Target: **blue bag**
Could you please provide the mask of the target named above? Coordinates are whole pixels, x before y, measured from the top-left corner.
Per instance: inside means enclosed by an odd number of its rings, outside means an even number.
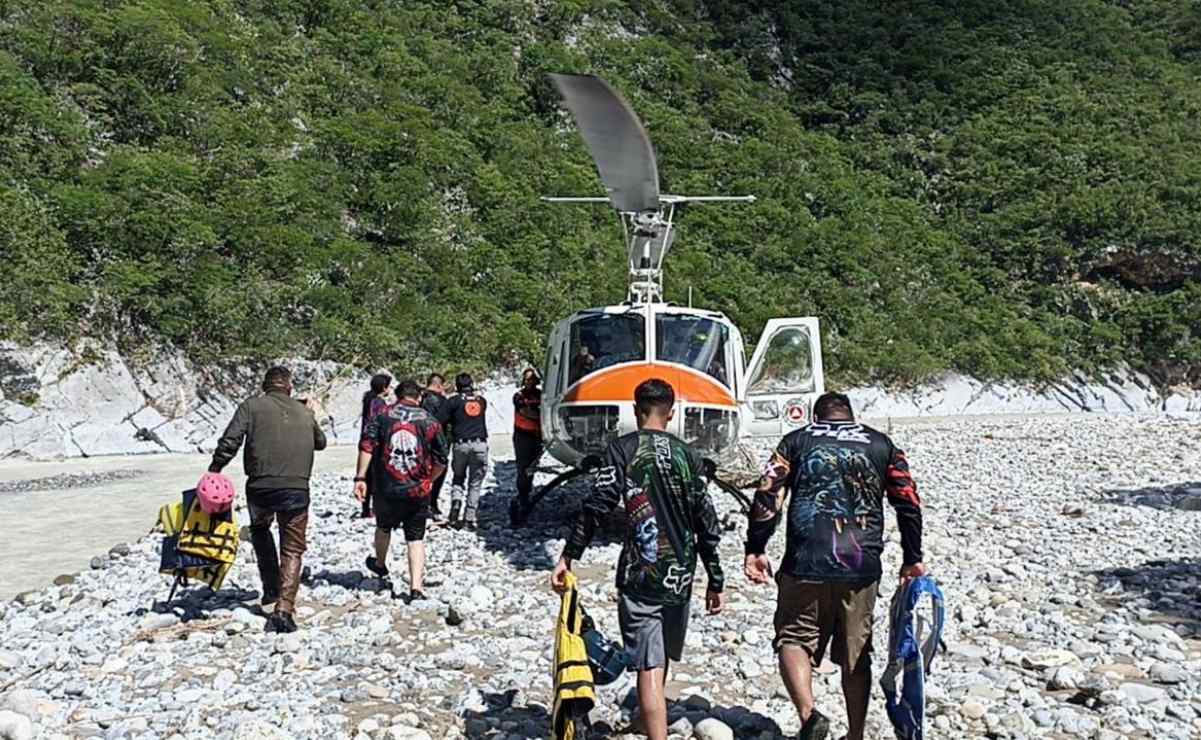
[[[888,665],[880,681],[885,696],[887,712],[892,723],[898,740],[922,740],[925,732],[925,701],[924,682],[941,641],[945,611],[943,594],[934,580],[926,575],[912,579],[906,586],[899,588],[892,598]],[[928,621],[917,612],[919,603],[927,594],[932,608],[932,620]],[[898,675],[902,675],[902,686],[898,696],[896,684]]]
[[[600,686],[607,685],[615,681],[630,668],[632,661],[623,646],[608,639],[598,631],[592,618],[585,613],[581,635],[585,645],[589,664],[593,674],[594,684]]]

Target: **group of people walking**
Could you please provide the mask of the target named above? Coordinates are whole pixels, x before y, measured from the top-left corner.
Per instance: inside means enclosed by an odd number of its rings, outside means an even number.
[[[816,709],[811,674],[828,650],[841,669],[850,740],[863,738],[871,685],[872,616],[882,571],[885,498],[895,511],[902,542],[901,581],[923,575],[921,504],[905,456],[886,435],[856,421],[848,397],[829,392],[815,400],[811,423],[783,437],[763,472],[750,513],[742,571],[751,586],[777,582],[774,647],[783,681],[802,721],[800,740],[825,740],[830,722]],[[642,728],[652,740],[667,738],[667,713],[664,692],[670,661],[681,661],[689,622],[696,565],[700,561],[707,574],[705,605],[709,615],[723,611],[728,583],[718,555],[722,533],[699,453],[667,430],[676,406],[675,390],[664,380],[649,379],[635,389],[634,406],[638,430],[611,442],[549,581],[557,592],[566,589],[567,573],[583,555],[598,528],[619,505],[625,509],[625,536],[617,567],[618,615],[626,656],[636,673]],[[455,377],[455,394],[446,396],[443,377],[432,373],[423,387],[413,380],[400,381],[389,399],[392,378],[377,374],[365,398],[353,493],[376,524],[373,554],[365,559],[369,571],[386,578],[392,531],[402,529],[406,541],[411,601],[423,599],[426,522],[442,517],[437,499],[449,465],[452,489],[449,522],[475,530],[488,456],[487,403],[466,373]],[[285,633],[297,629],[293,616],[305,543],[313,453],[327,445],[310,402],[292,398],[291,374],[283,367],[268,370],[261,395],[240,405],[215,450],[209,472],[220,472],[243,444],[251,535],[263,584],[263,605],[275,605],[266,629]],[[531,368],[514,397],[514,447],[518,462],[516,494],[524,504],[532,489],[534,469],[542,453],[539,378]],[[786,529],[784,556],[776,573],[765,552],[781,519]],[[269,528],[273,520],[280,526],[279,554]]]
[[[359,451],[353,485],[362,516],[375,518],[374,553],[366,558],[366,567],[378,576],[389,577],[388,554],[393,530],[404,531],[410,579],[409,599],[423,599],[424,537],[428,522],[445,522],[458,529],[475,530],[489,459],[487,416],[488,402],[476,389],[471,374],[456,375],[453,394],[447,395],[445,376],[431,372],[424,387],[409,379],[395,384],[388,374],[375,374],[362,400]],[[266,627],[272,631],[295,631],[294,604],[299,584],[308,523],[309,484],[315,453],[328,444],[315,416],[316,401],[292,398],[292,375],[285,367],[272,367],[265,375],[262,394],[241,404],[218,442],[208,471],[219,474],[243,446],[251,536],[262,580],[264,606],[275,605]],[[518,463],[516,486],[519,498],[529,497],[535,468],[542,453],[540,418],[541,393],[538,372],[526,369],[520,390],[514,396],[514,442]],[[451,500],[448,516],[444,518],[439,499],[448,470],[451,475]],[[269,527],[274,519],[279,525],[278,551]]]
[[[825,740],[831,724],[816,708],[811,676],[827,650],[840,667],[849,728],[846,740],[863,739],[871,685],[872,614],[881,577],[885,497],[896,512],[903,552],[902,581],[925,574],[921,551],[922,525],[920,502],[905,456],[885,434],[855,421],[850,400],[844,394],[828,393],[815,400],[812,423],[783,437],[762,474],[750,514],[743,571],[752,586],[777,581],[774,646],[782,679],[802,721],[798,740]],[[618,617],[627,658],[636,674],[642,728],[651,740],[666,740],[668,729],[664,688],[670,662],[681,660],[689,622],[693,579],[698,559],[707,573],[705,604],[709,615],[723,611],[728,583],[717,552],[722,532],[705,481],[701,456],[667,430],[675,405],[675,394],[669,383],[652,378],[634,390],[637,431],[612,442],[549,581],[561,593],[567,588],[566,574],[581,557],[599,526],[620,505],[625,510],[625,536],[617,567]],[[783,518],[787,539],[780,569],[775,574],[765,548]]]

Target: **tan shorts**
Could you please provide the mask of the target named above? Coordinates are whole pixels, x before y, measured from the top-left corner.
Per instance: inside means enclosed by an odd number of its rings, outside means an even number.
[[[776,577],[779,589],[775,622],[776,635],[773,645],[778,653],[785,645],[804,648],[815,665],[820,663],[828,643],[832,640],[831,658],[845,671],[854,672],[862,662],[870,661],[873,625],[873,615],[879,582],[857,583],[805,581],[781,573]]]

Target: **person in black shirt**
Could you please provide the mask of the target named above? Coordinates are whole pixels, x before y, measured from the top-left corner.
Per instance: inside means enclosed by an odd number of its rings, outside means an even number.
[[[422,394],[421,407],[435,419],[439,419],[441,411],[447,400],[445,394],[445,377],[438,373],[432,373],[428,376],[426,387]],[[439,506],[439,496],[446,477],[446,469],[434,480],[431,492],[430,505],[431,515],[435,521],[442,521],[442,512]],[[444,426],[441,431],[443,441],[449,449],[449,440]]]
[[[778,576],[775,645],[784,682],[803,722],[800,739],[824,737],[829,721],[815,709],[812,685],[812,666],[820,663],[827,645],[832,641],[832,656],[840,665],[848,718],[848,740],[863,739],[871,682],[870,657],[874,606],[880,578],[884,520],[882,503],[886,497],[896,513],[903,551],[902,580],[926,574],[921,552],[922,520],[920,502],[904,453],[884,434],[854,421],[850,400],[844,394],[826,393],[814,403],[815,422],[782,438],[755,493],[746,543],[745,573],[753,583],[768,583],[772,572],[765,550],[789,499],[786,521],[786,549]]]
[[[380,577],[388,577],[387,559],[393,529],[403,528],[406,542],[410,579],[410,601],[424,599],[423,586],[425,551],[423,539],[429,511],[429,498],[433,482],[446,468],[447,450],[439,423],[420,407],[421,388],[415,381],[403,381],[397,388],[398,402],[383,413],[373,418],[362,435],[354,488],[355,496],[361,500],[366,496],[368,475],[374,477],[376,528],[374,543],[375,555],[366,559],[366,567]]]
[[[514,426],[513,441],[516,460],[516,488],[518,496],[518,505],[523,509],[528,508],[529,497],[533,487],[534,470],[543,452],[543,442],[541,428],[541,410],[542,394],[538,372],[531,367],[523,372],[522,386],[514,395]]]
[[[372,376],[369,390],[365,392],[362,401],[361,424],[360,436],[366,431],[367,427],[372,419],[387,410],[389,404],[388,397],[393,378],[385,372]],[[372,484],[372,477],[369,473],[366,495],[361,504],[362,509],[361,516],[366,519],[372,516],[371,504],[373,491]]]
[[[705,600],[708,614],[718,614],[724,606],[724,577],[719,558],[721,528],[703,476],[703,463],[697,452],[665,429],[674,415],[675,391],[663,379],[648,379],[635,389],[635,413],[638,430],[609,443],[604,466],[597,470],[592,494],[586,499],[551,577],[551,587],[561,593],[565,587],[565,574],[582,555],[596,531],[618,505],[624,506],[626,534],[617,567],[618,611],[624,647],[638,673],[637,688],[639,707],[650,740],[667,738],[667,713],[663,690],[671,660],[681,661],[689,619],[694,575],[698,561],[703,564],[708,579]]]
[[[450,426],[453,443],[451,524],[473,530],[477,527],[478,507],[488,463],[488,434],[486,422],[487,400],[475,392],[473,378],[464,372],[456,377],[457,394],[445,403],[438,416],[439,422]]]

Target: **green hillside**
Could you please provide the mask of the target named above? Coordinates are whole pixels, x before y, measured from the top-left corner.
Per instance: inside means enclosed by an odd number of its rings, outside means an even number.
[[[756,194],[756,206],[693,207],[668,265],[668,295],[729,312],[752,338],[771,316],[815,313],[825,320],[827,365],[838,382],[913,382],[952,369],[988,378],[1046,379],[1130,362],[1163,383],[1201,380],[1201,6],[1189,0],[1112,3],[1090,0],[923,2],[688,0],[485,0],[454,2],[290,0],[0,0],[0,309],[0,334],[7,338],[113,336],[133,349],[166,339],[204,360],[237,356],[299,355],[408,367],[489,367],[540,354],[548,325],[573,309],[624,298],[624,257],[614,216],[604,208],[542,205],[541,194],[600,194],[595,169],[545,77],[547,71],[597,72],[623,91],[648,124],[669,192]]]

